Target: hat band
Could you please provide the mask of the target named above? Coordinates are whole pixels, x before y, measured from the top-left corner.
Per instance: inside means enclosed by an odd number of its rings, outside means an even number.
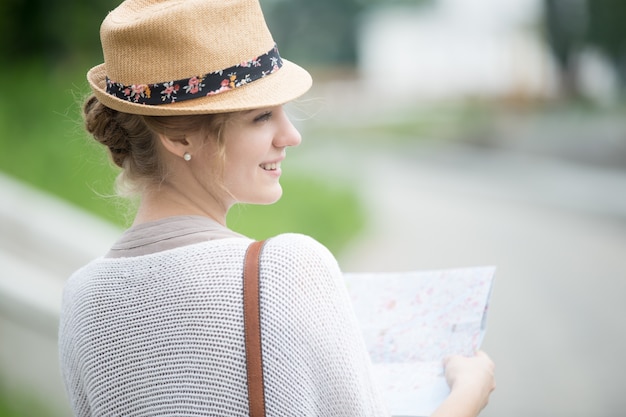
[[[141,84],[125,85],[113,81],[106,77],[106,92],[118,98],[139,104],[152,105],[168,104],[221,93],[242,86],[271,74],[280,69],[283,64],[276,45],[265,54],[254,58],[250,60],[222,70],[215,71],[204,75],[183,79],[150,84]]]

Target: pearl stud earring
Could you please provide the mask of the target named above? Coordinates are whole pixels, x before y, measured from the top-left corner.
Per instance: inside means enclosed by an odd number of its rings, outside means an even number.
[[[191,159],[191,154],[190,154],[187,152],[185,152],[183,156],[183,159],[186,161],[190,161]]]

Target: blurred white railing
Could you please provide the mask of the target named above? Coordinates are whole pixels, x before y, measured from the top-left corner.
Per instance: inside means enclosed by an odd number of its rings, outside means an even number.
[[[0,376],[11,382],[11,388],[24,391],[62,413],[68,412],[58,367],[57,352],[57,331],[63,285],[68,276],[76,269],[95,257],[102,256],[119,235],[119,229],[58,199],[8,177],[0,173]]]

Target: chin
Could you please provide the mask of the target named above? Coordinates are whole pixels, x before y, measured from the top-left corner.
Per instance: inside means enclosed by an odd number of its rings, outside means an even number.
[[[282,195],[282,189],[281,192],[274,196],[275,197],[270,198],[265,202],[259,204],[269,205],[273,204],[277,202],[281,199]]]
[[[248,201],[246,202],[249,204],[266,205],[270,205],[275,203],[281,199],[283,192],[281,187],[276,187],[278,188],[256,196]]]

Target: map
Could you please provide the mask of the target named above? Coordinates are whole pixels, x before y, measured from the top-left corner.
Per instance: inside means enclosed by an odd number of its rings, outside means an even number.
[[[450,392],[443,376],[442,359],[451,354],[473,355],[480,346],[486,330],[486,320],[495,270],[492,266],[471,268],[399,273],[344,273],[349,292],[374,366],[374,377],[380,384],[389,408],[393,416],[429,416]]]

